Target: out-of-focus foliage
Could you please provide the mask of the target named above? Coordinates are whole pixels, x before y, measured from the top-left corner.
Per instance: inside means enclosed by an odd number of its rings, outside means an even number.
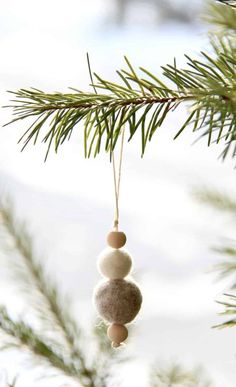
[[[217,0],[220,2],[231,7],[236,8],[236,1],[234,0]]]
[[[25,225],[16,221],[11,206],[7,203],[1,203],[0,210],[0,242],[1,248],[7,255],[11,269],[15,276],[15,286],[22,290],[22,296],[26,298],[35,316],[40,322],[41,328],[37,328],[21,317],[11,318],[10,311],[6,306],[0,306],[0,330],[1,334],[0,351],[6,351],[17,350],[32,360],[30,364],[30,370],[39,365],[45,370],[43,378],[61,375],[69,377],[80,386],[87,387],[98,387],[119,386],[120,382],[117,378],[117,369],[124,361],[128,362],[131,358],[126,355],[125,350],[113,350],[106,336],[106,325],[102,322],[94,325],[92,335],[88,336],[88,330],[84,331],[75,320],[68,306],[68,301],[64,299],[56,284],[52,280],[45,270],[35,253],[32,239]],[[168,368],[159,368],[153,367],[150,374],[150,385],[158,387],[177,386],[177,382],[183,387],[198,387],[193,382],[203,380],[205,384],[201,384],[202,387],[208,387],[199,370],[186,371],[177,364]],[[17,385],[20,380],[20,374],[8,387]]]
[[[117,23],[121,24],[125,23],[126,17],[128,10],[129,6],[137,7],[137,4],[142,3],[149,6],[152,6],[152,8],[155,13],[156,18],[158,22],[166,22],[171,21],[183,23],[190,23],[194,21],[199,13],[200,9],[201,1],[193,1],[189,2],[185,0],[180,1],[168,0],[113,0],[116,5],[116,13],[115,17]]]
[[[202,369],[198,368],[191,370],[189,370],[178,364],[173,364],[168,367],[160,367],[154,366],[151,372],[150,387],[208,387],[212,387],[211,383],[206,377]]]
[[[225,308],[220,314],[221,315],[227,316],[231,315],[232,317],[224,323],[217,324],[215,327],[220,328],[236,326],[236,240],[232,240],[227,242],[222,246],[218,246],[214,248],[214,251],[221,255],[223,258],[221,262],[215,265],[214,269],[217,273],[219,279],[225,278],[229,278],[231,282],[227,294],[223,294],[221,298],[217,302]],[[236,200],[228,195],[218,192],[210,190],[204,189],[195,192],[195,196],[202,202],[222,212],[227,212],[231,217],[234,222],[236,218]]]
[[[47,368],[49,373],[51,368],[78,381],[83,387],[105,387],[112,374],[114,359],[118,363],[125,359],[120,351],[112,351],[104,341],[104,329],[97,329],[93,336],[93,347],[90,351],[85,339],[87,334],[78,324],[70,311],[68,302],[59,291],[58,287],[46,273],[44,267],[35,255],[32,239],[25,225],[17,222],[9,205],[1,203],[0,210],[0,237],[1,249],[5,251],[11,264],[11,268],[14,273],[17,283],[33,309],[36,317],[40,321],[44,328],[39,330],[25,322],[22,318],[12,319],[5,306],[0,306],[0,329],[4,334],[5,339],[1,344],[1,350],[8,350],[12,348],[16,348],[36,359],[36,364],[42,364]]]
[[[214,34],[217,34],[217,29],[218,27],[218,32],[222,35],[235,34],[236,30],[236,23],[235,12],[231,9],[235,7],[225,6],[220,6],[219,7],[217,3],[215,4],[211,4],[211,8],[212,12],[210,12],[204,15],[203,18],[206,22],[211,23],[214,29]],[[236,4],[235,0],[233,4]],[[224,4],[228,3],[230,2],[224,2],[226,3]],[[224,3],[223,0],[222,3]]]
[[[205,188],[207,189],[203,189],[195,190],[194,192],[194,196],[200,201],[218,210],[228,212],[232,214],[236,213],[236,201],[231,197],[229,195],[223,194],[214,190],[212,190]]]

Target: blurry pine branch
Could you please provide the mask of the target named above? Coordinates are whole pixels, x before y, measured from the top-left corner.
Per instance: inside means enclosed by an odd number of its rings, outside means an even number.
[[[139,135],[141,139],[141,154],[144,154],[148,143],[170,114],[181,105],[186,104],[189,112],[186,119],[181,123],[175,138],[179,136],[188,126],[201,137],[206,137],[208,146],[214,143],[219,144],[224,144],[224,149],[221,155],[223,159],[228,155],[235,156],[236,152],[236,42],[235,35],[236,11],[233,7],[229,7],[215,2],[209,8],[207,19],[219,28],[215,31],[211,31],[209,52],[200,53],[198,59],[193,59],[186,55],[187,61],[187,68],[179,68],[175,62],[162,67],[164,80],[142,67],[137,72],[126,57],[126,68],[118,71],[119,83],[111,82],[92,72],[88,61],[92,89],[89,93],[72,88],[70,93],[47,93],[33,88],[29,90],[22,89],[16,92],[11,92],[13,96],[12,105],[14,118],[10,123],[22,120],[29,119],[30,125],[19,141],[23,143],[23,149],[30,143],[35,144],[39,138],[47,145],[46,159],[51,146],[57,152],[59,148],[66,140],[70,140],[72,133],[79,123],[83,123],[85,157],[96,156],[103,148],[108,152],[113,151],[116,146],[122,127],[126,126],[126,137],[129,141],[133,139],[134,135]]]
[[[24,348],[34,355],[38,357],[38,359],[54,367],[60,371],[62,371],[65,375],[74,377],[80,380],[80,377],[78,371],[74,365],[66,362],[63,355],[58,354],[55,348],[53,349],[51,345],[37,333],[28,325],[21,321],[13,321],[8,314],[5,308],[3,306],[0,311],[0,329],[5,333],[6,337],[6,342],[3,349],[15,348],[24,349]]]
[[[182,7],[181,2],[177,2],[177,5],[175,0],[112,0],[116,3],[115,21],[119,24],[125,24],[127,14],[130,3],[135,6],[139,3],[144,3],[148,6],[152,5],[152,12],[156,17],[157,21],[160,23],[166,23],[171,20],[175,22],[186,23],[193,23],[196,19],[199,12],[199,7],[193,1],[193,4],[188,4],[188,7]]]
[[[27,230],[26,225],[17,221],[9,201],[2,201],[0,207],[0,243],[2,252],[5,251],[11,270],[15,273],[17,286],[22,290],[22,296],[26,297],[27,303],[41,323],[41,327],[36,328],[23,318],[12,317],[7,307],[0,304],[0,351],[8,351],[15,349],[28,356],[35,368],[39,365],[45,369],[44,378],[60,375],[69,377],[80,386],[87,387],[107,387],[111,385],[119,386],[115,369],[123,362],[131,360],[122,352],[113,350],[106,336],[106,326],[103,322],[94,325],[93,339],[86,337],[88,333],[83,330],[74,319],[68,307],[68,301],[64,300],[56,285],[46,273],[41,262],[36,256],[33,245],[32,238]],[[150,386],[163,387],[177,386],[186,387],[196,387],[200,385],[206,387],[211,385],[205,383],[205,378],[200,370],[186,371],[179,365],[159,368],[153,367],[150,374]],[[20,374],[12,383],[7,383],[8,387],[16,386],[20,380]]]
[[[215,328],[219,328],[234,327],[236,326],[236,295],[230,294],[224,294],[223,299],[221,300],[216,301],[225,308],[224,309],[220,314],[220,315],[225,316],[228,318],[224,323],[221,323],[215,326]],[[232,316],[229,320],[228,316]]]
[[[214,327],[221,328],[236,326],[236,240],[232,240],[232,241],[225,243],[225,245],[219,247],[215,247],[214,250],[223,257],[222,261],[215,265],[214,269],[217,273],[219,279],[229,278],[231,282],[227,294],[223,294],[221,299],[216,301],[225,308],[220,314],[224,316],[233,316],[225,322],[217,325]],[[233,220],[235,220],[236,212],[236,200],[228,195],[212,190],[207,189],[203,189],[195,192],[195,196],[202,202],[222,212],[226,212],[231,215]]]
[[[0,383],[1,387],[17,387],[17,376],[13,377],[11,382],[8,380],[10,379],[5,369],[0,369]]]
[[[16,285],[23,292],[19,293],[19,297],[24,296],[36,317],[41,321],[40,327],[36,328],[27,320],[27,316],[23,318],[12,317],[6,306],[0,305],[0,351],[18,350],[22,354],[27,355],[35,368],[39,365],[45,369],[44,378],[60,375],[69,377],[80,386],[87,387],[108,387],[112,381],[118,387],[120,381],[116,380],[115,368],[125,361],[131,360],[121,351],[114,351],[107,339],[106,332],[107,326],[102,322],[94,326],[94,332],[93,337],[88,338],[88,332],[79,327],[62,295],[57,286],[47,274],[40,260],[36,257],[32,239],[25,224],[20,223],[16,220],[12,206],[8,201],[2,201],[0,207],[0,240],[1,250],[5,252],[11,268],[15,275]],[[150,375],[150,386],[163,387],[175,386],[178,381],[180,387],[194,387],[200,385],[204,387],[208,387],[208,384],[185,384],[189,381],[204,381],[202,375],[198,370],[186,371],[180,366],[173,365],[173,367],[153,368]],[[20,379],[19,375],[8,387],[15,386]]]
[[[212,387],[212,383],[208,380],[204,374],[203,370],[201,368],[197,368],[192,370],[188,370],[184,367],[179,364],[171,364],[170,366],[160,367],[154,366],[151,371],[150,378],[150,387],[197,387],[201,386],[202,387]]]
[[[230,6],[234,8],[236,8],[236,1],[234,0],[217,0],[220,2],[226,5]]]
[[[203,19],[214,26],[214,34],[217,34],[217,27],[218,29],[218,33],[227,35],[231,34],[236,32],[236,22],[235,11],[231,9],[236,7],[236,0],[231,2],[235,4],[230,4],[230,1],[225,0],[227,1],[221,1],[222,4],[228,5],[228,7],[224,6],[220,6],[216,3],[214,6],[212,3],[211,8],[212,12],[210,12],[207,14],[203,16]]]
[[[105,330],[105,325],[98,326],[94,335],[95,339],[92,356],[88,357],[88,347],[84,341],[85,332],[78,325],[68,308],[68,300],[64,300],[57,287],[46,273],[40,261],[36,258],[31,237],[28,232],[26,226],[17,222],[14,217],[11,207],[8,202],[2,203],[0,207],[1,235],[0,244],[11,259],[11,268],[16,275],[17,283],[21,283],[24,294],[32,305],[35,312],[44,327],[42,331],[38,331],[22,320],[13,321],[4,305],[0,309],[0,328],[5,335],[5,339],[1,346],[1,350],[5,349],[14,348],[27,352],[44,364],[52,367],[61,373],[71,377],[85,387],[106,387],[108,379],[111,375],[113,362],[120,363],[122,359],[119,354],[104,344]]]
[[[16,387],[17,379],[17,377],[15,377],[11,383],[8,383],[7,381],[7,386],[5,387]]]
[[[236,202],[234,199],[227,195],[216,191],[205,188],[204,190],[204,188],[202,189],[195,190],[194,195],[199,201],[212,207],[223,212],[228,212],[231,214],[235,214],[236,216]]]

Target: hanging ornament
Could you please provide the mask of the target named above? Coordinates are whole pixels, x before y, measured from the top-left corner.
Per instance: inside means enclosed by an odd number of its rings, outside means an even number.
[[[114,348],[118,347],[128,338],[128,328],[124,325],[131,322],[137,315],[141,307],[142,301],[142,295],[137,285],[131,280],[124,279],[130,273],[132,266],[132,257],[124,248],[127,239],[125,233],[119,230],[119,197],[123,151],[124,139],[124,127],[122,133],[118,177],[117,177],[114,153],[112,153],[112,159],[115,195],[115,201],[116,207],[114,223],[114,227],[112,231],[107,234],[107,248],[99,255],[97,263],[98,270],[105,279],[97,285],[94,291],[94,303],[98,313],[108,324],[107,335],[111,342]]]

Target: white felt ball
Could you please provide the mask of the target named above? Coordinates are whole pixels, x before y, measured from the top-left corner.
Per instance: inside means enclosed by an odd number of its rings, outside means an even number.
[[[129,274],[132,264],[132,259],[130,255],[125,251],[116,249],[108,248],[101,253],[98,258],[98,264],[97,262],[99,272],[104,276],[110,279],[120,279],[125,277]]]

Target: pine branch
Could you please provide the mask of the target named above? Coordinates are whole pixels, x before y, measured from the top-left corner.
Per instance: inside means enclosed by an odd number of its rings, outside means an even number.
[[[64,363],[66,374],[70,373],[72,377],[74,372],[76,377],[84,387],[105,387],[107,384],[107,380],[111,375],[114,362],[119,363],[126,359],[123,354],[114,352],[105,337],[106,326],[97,328],[92,354],[88,353],[88,346],[81,348],[81,341],[83,334],[82,330],[78,326],[71,314],[68,308],[68,300],[63,302],[62,297],[57,287],[50,278],[46,275],[43,267],[36,258],[31,237],[24,224],[18,223],[15,219],[14,212],[9,200],[2,200],[0,207],[0,213],[2,244],[8,254],[12,249],[14,254],[14,259],[17,257],[17,264],[10,265],[16,272],[18,281],[20,278],[22,283],[27,291],[27,295],[33,296],[34,306],[43,321],[50,329],[50,336],[44,334],[42,338],[35,330],[25,325],[23,321],[20,323],[22,327],[29,331],[33,341],[38,345],[40,339],[50,352],[50,356],[58,360],[60,369],[60,361]],[[17,327],[17,323],[8,318],[13,330]],[[48,362],[47,356],[49,352],[40,353]],[[91,357],[89,367],[87,364],[88,354]],[[12,332],[12,336],[17,336],[18,332]],[[20,260],[23,266],[19,265]]]
[[[218,253],[219,253],[225,257],[229,257],[223,261],[218,264],[214,266],[214,270],[218,273],[218,278],[221,279],[228,277],[232,277],[234,278],[234,282],[233,287],[235,287],[236,285],[236,248],[232,246],[226,246],[222,247],[213,249]]]
[[[13,381],[11,383],[7,383],[7,386],[10,387],[16,387],[17,379],[17,377],[14,377]]]
[[[236,1],[234,0],[217,0],[220,2],[225,5],[229,6],[233,8],[236,8]]]
[[[207,380],[201,368],[191,370],[187,370],[183,367],[178,364],[173,364],[168,367],[153,366],[151,370],[150,377],[150,387],[171,387],[177,385],[183,387],[196,387],[194,386],[210,387],[212,386],[211,381]]]
[[[5,346],[4,349],[15,347],[19,349],[23,348],[30,351],[32,354],[37,356],[41,361],[46,362],[51,366],[63,372],[66,376],[71,376],[79,380],[80,380],[78,370],[73,364],[67,364],[64,358],[54,350],[38,335],[28,326],[22,321],[14,322],[9,316],[5,308],[1,306],[0,311],[0,328],[4,334],[8,336],[9,340]]]
[[[115,147],[122,127],[126,124],[129,129],[129,140],[131,140],[138,128],[142,125],[142,154],[144,154],[147,141],[151,139],[158,126],[161,125],[170,110],[174,109],[178,103],[188,100],[191,100],[191,96],[178,95],[174,92],[169,92],[168,96],[158,95],[158,88],[152,90],[152,94],[148,93],[144,96],[141,92],[134,89],[126,89],[122,86],[113,84],[101,79],[95,87],[105,88],[104,83],[112,95],[87,93],[63,94],[46,94],[40,91],[30,90],[24,90],[14,93],[18,103],[13,107],[14,113],[18,117],[10,123],[37,115],[37,118],[21,138],[19,142],[24,141],[24,145],[22,151],[31,141],[35,144],[42,129],[50,118],[49,129],[43,137],[42,141],[48,145],[45,160],[53,143],[56,153],[60,145],[70,138],[74,129],[79,122],[83,120],[84,128],[84,145],[85,157],[90,157],[93,153],[95,157],[101,150],[102,139],[106,137],[105,150],[111,152]],[[145,127],[148,112],[152,110],[152,119],[149,123],[148,132]],[[159,94],[163,94],[161,90]]]
[[[233,283],[230,287],[231,291],[236,289],[236,248],[235,241],[231,241],[230,245],[214,248],[214,251],[224,256],[224,260],[216,265],[212,268],[217,272],[218,279],[229,278],[233,279]],[[208,205],[210,205],[214,208],[221,211],[226,211],[230,213],[235,217],[236,209],[236,203],[234,199],[227,195],[217,192],[210,190],[203,189],[195,191],[195,195],[199,200]],[[223,306],[224,308],[223,312],[220,313],[220,315],[234,315],[234,317],[227,321],[213,326],[213,328],[220,328],[231,327],[236,326],[236,296],[231,294],[224,294],[224,298],[223,301],[217,300],[216,302]]]
[[[220,27],[220,32],[227,35],[233,32],[235,35],[236,29],[236,19],[235,15],[236,1],[234,0],[230,1],[222,1],[218,1],[221,2],[221,5],[212,3],[208,5],[209,9],[207,13],[203,18],[206,22],[210,23],[214,26]],[[216,33],[216,31],[213,32]]]
[[[12,383],[7,383],[7,386],[10,387],[15,387],[16,385],[16,378],[15,381],[14,379]]]
[[[224,193],[218,192],[214,190],[206,189],[198,189],[193,192],[194,196],[200,201],[204,204],[205,204],[214,208],[215,209],[222,211],[228,212],[232,214],[236,213],[236,203],[234,199]]]
[[[224,316],[226,315],[230,315],[235,316],[225,322],[214,326],[213,328],[218,328],[220,329],[230,327],[235,327],[236,325],[236,295],[230,294],[224,294],[224,300],[222,301],[217,300],[219,301],[216,302],[224,307],[224,311],[219,314]]]
[[[225,246],[220,248],[214,249],[219,253],[223,255],[228,258],[216,265],[215,264],[214,270],[217,271],[219,279],[228,278],[228,277],[233,278],[233,283],[231,287],[230,286],[231,290],[235,290],[236,286],[236,247],[232,246]],[[216,302],[224,307],[223,311],[219,313],[222,316],[230,315],[234,316],[233,318],[217,325],[213,326],[213,328],[217,328],[236,327],[236,296],[232,294],[224,294],[224,301],[217,300]]]
[[[236,249],[235,240],[231,240],[227,245],[219,247],[214,247],[213,250],[224,257],[223,261],[215,265],[213,269],[217,272],[219,280],[228,277],[234,277],[234,281],[233,288],[236,284]],[[213,190],[205,189],[201,189],[194,192],[195,197],[203,203],[211,206],[215,209],[224,212],[226,212],[235,216],[236,210],[236,203],[234,199],[227,195]]]
[[[84,92],[74,89],[72,93],[48,93],[35,89],[26,90],[22,89],[16,92],[11,92],[14,96],[12,107],[15,117],[10,123],[30,118],[31,124],[18,142],[23,142],[23,149],[30,143],[36,144],[40,136],[47,145],[46,159],[52,146],[56,152],[65,141],[70,139],[73,132],[80,122],[84,125],[84,149],[85,157],[95,156],[103,149],[111,153],[115,148],[121,129],[125,124],[128,142],[139,132],[141,136],[142,144],[141,154],[144,155],[147,144],[152,139],[158,128],[162,126],[169,114],[181,105],[186,103],[190,106],[187,118],[176,134],[176,139],[189,125],[194,132],[199,130],[202,137],[206,136],[208,145],[215,143],[224,143],[225,147],[222,156],[223,160],[232,151],[232,158],[236,153],[236,51],[235,40],[230,37],[217,37],[211,38],[211,47],[213,54],[202,53],[200,59],[193,59],[186,55],[188,68],[178,68],[175,61],[173,65],[162,67],[166,83],[144,68],[140,68],[138,73],[125,56],[127,68],[117,71],[119,78],[119,84],[104,79],[95,73],[93,78],[90,66],[92,92]],[[230,28],[229,15],[221,12],[222,23]],[[229,7],[232,19],[236,20],[236,11]],[[216,20],[219,16],[219,10],[223,6],[217,6],[214,15]]]
[[[83,384],[90,387],[94,386],[94,378],[96,373],[94,369],[89,369],[85,363],[85,355],[79,347],[77,343],[81,334],[76,323],[65,306],[61,301],[61,297],[56,286],[45,275],[43,268],[39,262],[35,260],[31,238],[26,229],[23,225],[18,225],[14,220],[13,213],[9,206],[2,204],[0,210],[1,219],[5,228],[14,241],[14,246],[22,258],[29,277],[39,295],[42,299],[44,304],[44,308],[42,312],[43,318],[47,318],[51,319],[51,325],[53,329],[57,328],[65,341],[69,350],[71,362],[72,361],[76,363],[77,374]],[[47,308],[47,312],[45,314],[45,307]],[[25,281],[26,277],[24,276],[23,280]],[[62,348],[64,353],[65,348]]]

